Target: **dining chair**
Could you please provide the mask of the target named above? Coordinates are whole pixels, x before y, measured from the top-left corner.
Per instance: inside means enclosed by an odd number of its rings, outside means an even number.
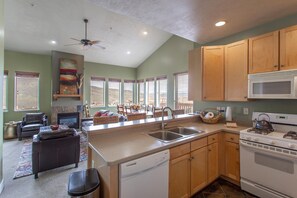
[[[161,111],[159,110],[158,110],[154,112],[153,117],[155,118],[162,117],[162,109]],[[164,116],[168,116],[168,111],[164,111]]]
[[[119,117],[117,116],[104,116],[96,117],[96,115],[93,119],[93,125],[106,124],[112,123],[116,123],[119,122]]]
[[[173,109],[173,114],[176,115],[185,114],[185,110],[183,109],[175,109],[174,111]]]
[[[131,114],[127,114],[127,120],[130,121],[135,120],[146,119],[146,113],[129,113]]]
[[[117,107],[117,113],[120,114],[124,115],[125,114],[124,105],[125,104],[118,104]]]

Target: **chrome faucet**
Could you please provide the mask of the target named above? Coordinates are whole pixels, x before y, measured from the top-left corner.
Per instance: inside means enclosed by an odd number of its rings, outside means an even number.
[[[164,123],[164,110],[166,109],[170,110],[172,117],[172,119],[176,119],[175,118],[173,111],[170,107],[166,106],[167,107],[162,108],[162,117],[161,130],[165,130],[164,129],[167,124],[168,123]]]

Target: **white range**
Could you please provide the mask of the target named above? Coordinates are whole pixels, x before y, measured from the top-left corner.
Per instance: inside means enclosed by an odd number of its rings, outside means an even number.
[[[257,120],[260,114],[260,119],[270,119],[270,121],[274,130],[273,132],[251,128],[241,131],[240,132],[240,162],[241,184],[241,188],[246,191],[263,198],[287,198],[292,197],[297,198],[297,115],[289,114],[267,113],[263,113],[269,116],[261,116],[262,112],[253,112],[253,120]]]

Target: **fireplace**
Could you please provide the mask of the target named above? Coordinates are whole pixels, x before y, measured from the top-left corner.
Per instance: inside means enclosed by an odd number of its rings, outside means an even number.
[[[57,123],[62,125],[66,125],[70,128],[73,128],[78,129],[79,127],[79,112],[72,112],[70,113],[58,113],[57,116]]]

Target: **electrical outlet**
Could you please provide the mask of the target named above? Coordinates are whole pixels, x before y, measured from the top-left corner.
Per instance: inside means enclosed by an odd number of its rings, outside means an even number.
[[[220,112],[225,112],[226,107],[225,109],[225,107],[221,107]]]
[[[94,160],[92,160],[92,162],[91,167],[94,168]]]
[[[220,107],[216,107],[216,108],[219,112],[221,109]]]
[[[243,108],[243,113],[244,115],[248,115],[249,113],[249,109],[247,108]]]

